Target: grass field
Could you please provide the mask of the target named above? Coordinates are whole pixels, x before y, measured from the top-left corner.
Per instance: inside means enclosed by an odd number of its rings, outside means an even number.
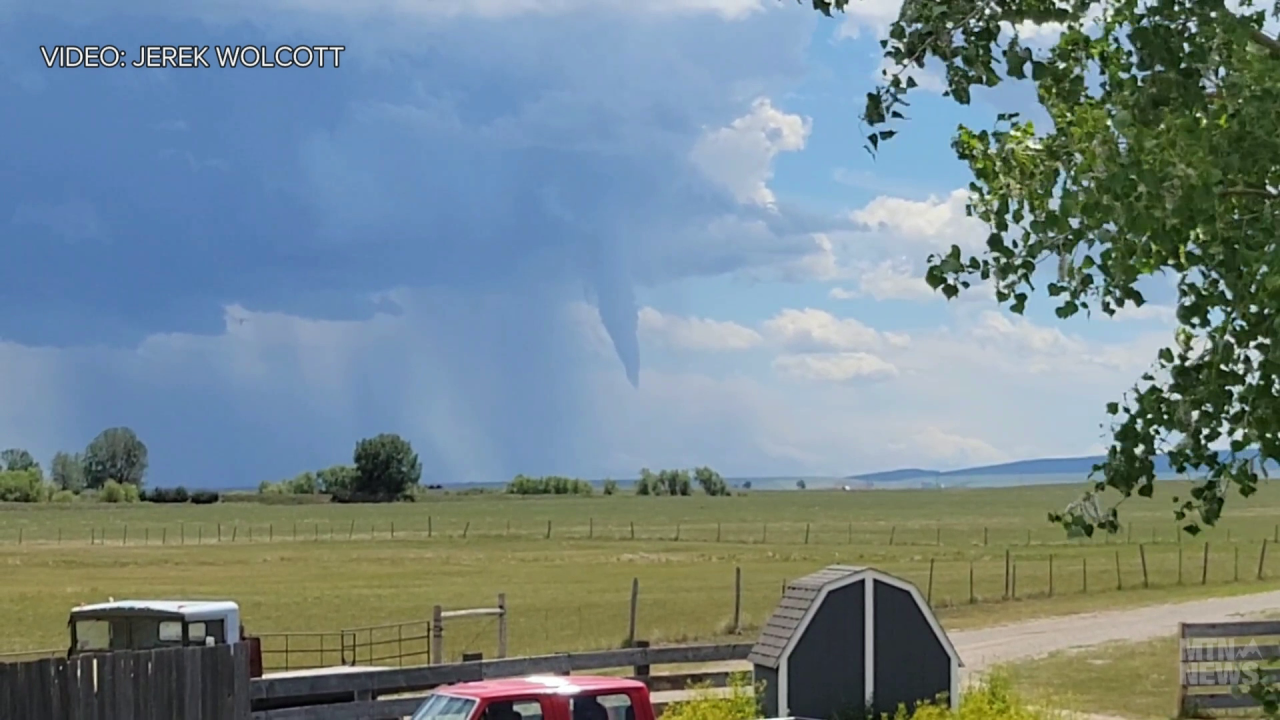
[[[730,629],[734,603],[734,567],[742,568],[742,620],[748,634],[772,610],[784,582],[832,563],[871,564],[914,581],[930,595],[948,625],[958,626],[1100,607],[1263,589],[1277,583],[1255,580],[1263,540],[1273,540],[1280,517],[1280,488],[1267,487],[1248,501],[1232,498],[1224,525],[1179,546],[1166,497],[1186,488],[1170,483],[1161,487],[1162,498],[1125,506],[1133,529],[1108,540],[1067,541],[1044,517],[1074,498],[1081,488],[1044,486],[1016,489],[870,492],[761,492],[730,498],[440,496],[425,502],[397,506],[220,504],[211,506],[0,505],[0,652],[64,646],[66,613],[76,602],[128,597],[220,597],[240,601],[248,628],[253,632],[311,631],[427,619],[436,603],[450,608],[492,605],[498,592],[508,597],[511,654],[618,646],[626,635],[631,579],[640,582],[638,636],[657,642],[719,637]],[[464,619],[447,625],[448,656],[472,649],[492,654],[496,636],[493,619]],[[1004,603],[1007,551],[1019,601]],[[1265,560],[1265,575],[1280,577],[1280,551]],[[1208,581],[1202,586],[1204,538],[1210,545]],[[1142,544],[1150,589],[1143,589]]]
[[[1153,718],[1171,718],[1175,716],[1178,678],[1177,665],[1178,639],[1171,636],[1145,642],[1108,644],[1085,651],[1062,652],[1038,660],[1022,663],[1002,669],[1016,689],[1029,699],[1052,698],[1055,705],[1069,710],[1147,720]]]

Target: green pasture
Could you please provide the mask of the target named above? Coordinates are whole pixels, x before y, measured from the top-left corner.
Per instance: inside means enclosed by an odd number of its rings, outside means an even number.
[[[1048,486],[991,490],[759,492],[730,498],[437,496],[418,503],[391,506],[233,503],[213,505],[0,505],[0,653],[63,646],[67,610],[74,604],[113,597],[228,598],[238,601],[252,633],[320,631],[427,619],[437,603],[448,609],[493,605],[499,592],[507,597],[511,654],[620,646],[627,633],[632,580],[639,580],[637,636],[657,642],[720,638],[733,630],[736,568],[741,568],[740,630],[748,637],[773,608],[784,582],[832,563],[870,564],[917,582],[951,627],[1032,616],[1268,588],[1280,577],[1280,549],[1261,555],[1280,523],[1280,491],[1268,487],[1250,500],[1232,498],[1224,524],[1200,538],[1178,541],[1167,497],[1186,488],[1169,482],[1156,500],[1126,503],[1126,531],[1112,538],[1069,541],[1044,516],[1074,498],[1081,488]],[[496,625],[490,617],[449,621],[445,646],[450,658],[466,651],[495,652]],[[1204,575],[1204,540],[1209,544],[1208,574]]]

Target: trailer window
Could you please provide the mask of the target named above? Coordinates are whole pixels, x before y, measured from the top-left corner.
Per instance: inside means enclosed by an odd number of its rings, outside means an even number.
[[[468,720],[476,704],[474,699],[442,695],[433,695],[421,705],[412,717],[412,720]]]
[[[183,629],[181,621],[163,621],[159,623],[158,634],[159,640],[163,643],[181,643],[183,640]]]
[[[79,620],[75,622],[76,652],[93,652],[106,651],[112,649],[111,644],[112,634],[110,622],[103,620]]]

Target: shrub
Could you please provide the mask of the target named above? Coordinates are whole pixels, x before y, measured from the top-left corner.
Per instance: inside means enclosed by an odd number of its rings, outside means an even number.
[[[52,488],[44,482],[39,471],[34,468],[25,470],[0,472],[0,502],[15,502],[30,503],[47,501],[52,496]]]
[[[763,697],[763,684],[754,690],[748,673],[733,673],[729,678],[727,686],[730,691],[724,695],[712,691],[709,684],[690,685],[689,689],[695,694],[690,700],[677,701],[667,705],[662,715],[663,720],[752,720],[762,716],[758,698]]]
[[[1006,676],[995,672],[972,686],[962,695],[958,710],[952,710],[942,697],[938,702],[921,705],[909,713],[905,707],[899,707],[893,720],[1064,720],[1066,714],[1040,704],[1033,705],[1026,702],[1013,691]]]
[[[610,479],[606,479],[603,484],[603,488],[602,490],[604,495],[614,495],[618,493],[618,483],[614,480]]]
[[[189,494],[185,487],[179,486],[175,488],[156,488],[142,492],[142,500],[146,502],[157,503],[187,503],[190,499]]]
[[[140,501],[140,495],[138,487],[131,483],[121,483],[114,480],[107,480],[101,489],[99,494],[99,498],[102,502],[113,503],[134,503]]]
[[[594,494],[594,489],[590,483],[584,480],[559,476],[533,477],[518,475],[507,485],[506,491],[508,494],[529,495],[590,495]]]
[[[71,503],[76,501],[77,497],[75,493],[69,490],[58,490],[51,496],[50,501],[56,503]]]
[[[219,502],[221,498],[220,494],[215,491],[203,490],[190,491],[190,502],[194,504],[214,504]]]

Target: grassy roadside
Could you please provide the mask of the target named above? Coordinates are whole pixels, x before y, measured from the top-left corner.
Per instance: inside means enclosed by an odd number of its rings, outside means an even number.
[[[1148,641],[1111,643],[1087,649],[1060,652],[1041,659],[1008,665],[1001,668],[1020,693],[1032,700],[1051,699],[1057,707],[1078,712],[1118,716],[1143,720],[1174,717],[1176,707],[1177,681],[1177,639],[1171,636]]]

